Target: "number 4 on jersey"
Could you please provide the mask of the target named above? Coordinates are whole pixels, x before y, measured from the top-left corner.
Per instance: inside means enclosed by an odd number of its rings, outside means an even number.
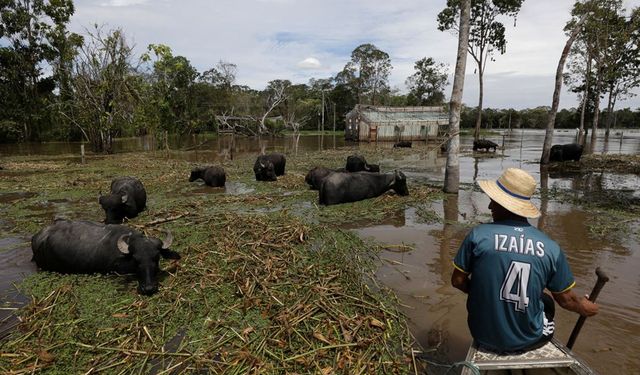
[[[507,302],[515,304],[515,311],[524,312],[529,303],[529,299],[527,295],[527,287],[529,280],[531,265],[528,263],[512,261],[509,269],[507,272],[500,291],[500,299]]]

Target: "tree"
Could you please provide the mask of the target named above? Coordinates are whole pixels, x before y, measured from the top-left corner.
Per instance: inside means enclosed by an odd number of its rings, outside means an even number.
[[[474,139],[478,140],[481,123],[481,116],[483,104],[483,93],[484,85],[483,78],[487,61],[490,57],[493,61],[493,55],[495,51],[504,54],[506,50],[505,27],[497,18],[501,16],[516,17],[524,0],[472,0],[470,19],[470,34],[468,42],[468,49],[470,54],[476,62],[479,81],[479,89],[478,114],[474,134]],[[439,31],[452,30],[459,32],[458,22],[460,5],[460,0],[447,0],[447,7],[438,14]]]
[[[21,139],[33,139],[37,135],[33,131],[50,124],[49,107],[53,100],[53,92],[60,83],[55,80],[63,78],[59,70],[54,71],[54,75],[50,76],[45,73],[45,65],[56,67],[55,60],[68,59],[77,43],[62,44],[70,38],[65,26],[74,12],[73,2],[69,0],[46,1],[42,0],[5,0],[0,3],[0,94],[0,119],[5,127],[10,126],[19,133]]]
[[[358,99],[358,103],[363,103],[363,99],[372,105],[376,105],[376,99],[381,93],[389,90],[388,79],[390,72],[392,68],[389,56],[387,53],[380,50],[372,44],[362,44],[352,51],[351,60],[344,68],[337,78],[338,82],[352,85],[356,94]]]
[[[460,4],[459,30],[459,34],[457,55],[452,92],[449,111],[449,138],[447,150],[447,157],[445,173],[445,178],[443,190],[447,193],[458,193],[460,180],[459,157],[459,140],[460,116],[464,84],[464,77],[466,68],[467,48],[469,42],[470,16],[471,0],[463,0]]]
[[[566,43],[561,55],[556,71],[555,84],[551,108],[549,113],[545,136],[540,164],[549,164],[550,152],[556,115],[558,109],[563,75],[564,65],[573,43],[580,32],[583,24],[587,19],[589,14],[585,13],[575,25]]]
[[[96,26],[93,31],[87,30],[88,37],[75,58],[71,74],[72,80],[73,96],[67,106],[62,107],[68,111],[62,114],[80,129],[86,140],[90,142],[95,152],[112,153],[113,139],[124,127],[133,123],[133,118],[139,98],[139,94],[135,89],[135,78],[133,74],[135,70],[131,63],[132,55],[132,48],[127,42],[123,32],[119,29],[104,32],[101,27]]]
[[[194,83],[199,74],[186,57],[173,55],[170,47],[160,44],[151,44],[142,58],[143,63],[153,61],[152,66],[151,80],[152,84],[151,110],[157,112],[157,125],[166,130],[191,133],[197,125],[194,120],[195,116],[195,110],[193,90]]]
[[[447,68],[445,64],[438,64],[431,58],[425,57],[415,63],[414,68],[416,71],[414,74],[407,78],[406,83],[409,89],[409,94],[407,98],[407,104],[424,106],[435,105],[439,105],[443,103],[445,99],[444,88],[448,84],[447,75]]]

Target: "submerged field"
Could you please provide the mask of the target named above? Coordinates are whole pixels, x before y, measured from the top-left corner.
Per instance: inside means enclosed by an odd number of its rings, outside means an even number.
[[[69,275],[41,272],[31,275],[18,287],[32,302],[17,312],[22,322],[0,345],[0,373],[28,373],[39,370],[48,373],[174,373],[210,370],[216,373],[414,373],[416,363],[411,348],[414,343],[393,294],[379,285],[372,275],[379,246],[362,240],[347,228],[359,221],[374,223],[413,205],[427,218],[431,216],[426,204],[439,194],[437,188],[409,183],[410,197],[400,197],[390,192],[376,199],[338,206],[318,207],[317,192],[308,190],[303,177],[312,166],[341,167],[351,151],[345,150],[287,154],[287,174],[274,183],[256,182],[251,169],[256,156],[243,155],[223,164],[227,174],[227,190],[211,188],[187,182],[192,163],[184,161],[180,152],[134,153],[89,158],[86,165],[71,157],[17,157],[0,159],[0,191],[5,192],[2,213],[8,233],[30,236],[59,217],[77,220],[102,220],[104,214],[97,202],[98,192],[107,192],[112,178],[130,174],[144,182],[148,195],[147,210],[127,224],[161,238],[161,230],[170,229],[175,237],[172,249],[183,255],[181,261],[161,261],[162,274],[159,293],[149,297],[137,295],[135,280],[127,276]]]

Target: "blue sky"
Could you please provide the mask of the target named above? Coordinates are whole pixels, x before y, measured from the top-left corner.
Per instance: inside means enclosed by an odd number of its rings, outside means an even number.
[[[390,55],[393,68],[390,78],[391,86],[405,93],[405,79],[413,73],[414,62],[426,56],[449,65],[450,74],[454,69],[457,37],[451,33],[438,31],[436,17],[446,4],[445,0],[237,0],[75,0],[76,11],[71,23],[71,30],[81,33],[95,23],[111,28],[121,27],[140,53],[151,43],[162,43],[170,46],[176,55],[184,55],[201,72],[215,66],[220,59],[238,65],[237,83],[261,90],[272,79],[288,79],[295,83],[307,83],[310,78],[327,78],[335,75],[349,61],[351,51],[362,43],[372,43]],[[508,43],[506,55],[495,55],[495,61],[489,63],[485,75],[484,107],[524,108],[550,104],[558,60],[566,39],[562,29],[568,19],[573,0],[529,0],[524,3],[514,28],[512,21],[506,21]],[[478,97],[478,79],[474,72],[474,62],[469,56],[463,101],[475,107]],[[564,90],[560,104],[562,108],[576,106],[578,98]],[[640,98],[618,102],[617,107],[640,108]],[[627,0],[627,8],[640,5],[640,0]]]

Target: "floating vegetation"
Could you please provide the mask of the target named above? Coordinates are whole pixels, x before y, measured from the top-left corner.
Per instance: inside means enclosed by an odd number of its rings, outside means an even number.
[[[241,183],[252,189],[250,194],[190,194],[200,186],[187,182],[191,164],[163,153],[124,154],[91,159],[84,166],[74,159],[52,158],[52,163],[32,162],[25,157],[3,163],[17,167],[3,173],[0,191],[33,192],[0,208],[2,215],[12,219],[11,233],[33,234],[60,214],[68,219],[102,220],[104,215],[97,202],[98,191],[107,191],[112,178],[122,175],[137,176],[145,185],[149,197],[147,210],[127,224],[148,232],[169,228],[175,236],[173,249],[182,255],[181,261],[161,261],[162,272],[159,292],[148,298],[135,292],[135,281],[129,276],[101,275],[64,275],[42,271],[29,277],[19,287],[32,301],[18,313],[21,321],[17,329],[0,343],[0,373],[119,373],[124,374],[213,372],[218,373],[414,373],[413,342],[394,295],[378,284],[373,276],[375,254],[380,248],[362,241],[356,234],[339,228],[343,223],[361,220],[382,221],[391,214],[419,204],[428,217],[427,202],[440,195],[435,187],[409,185],[411,195],[403,198],[391,193],[370,200],[328,207],[317,206],[317,193],[307,188],[303,177],[313,165],[341,166],[348,153],[340,150],[287,156],[287,174],[273,183],[255,183],[251,167],[255,158],[247,156],[222,163],[230,180]]]

